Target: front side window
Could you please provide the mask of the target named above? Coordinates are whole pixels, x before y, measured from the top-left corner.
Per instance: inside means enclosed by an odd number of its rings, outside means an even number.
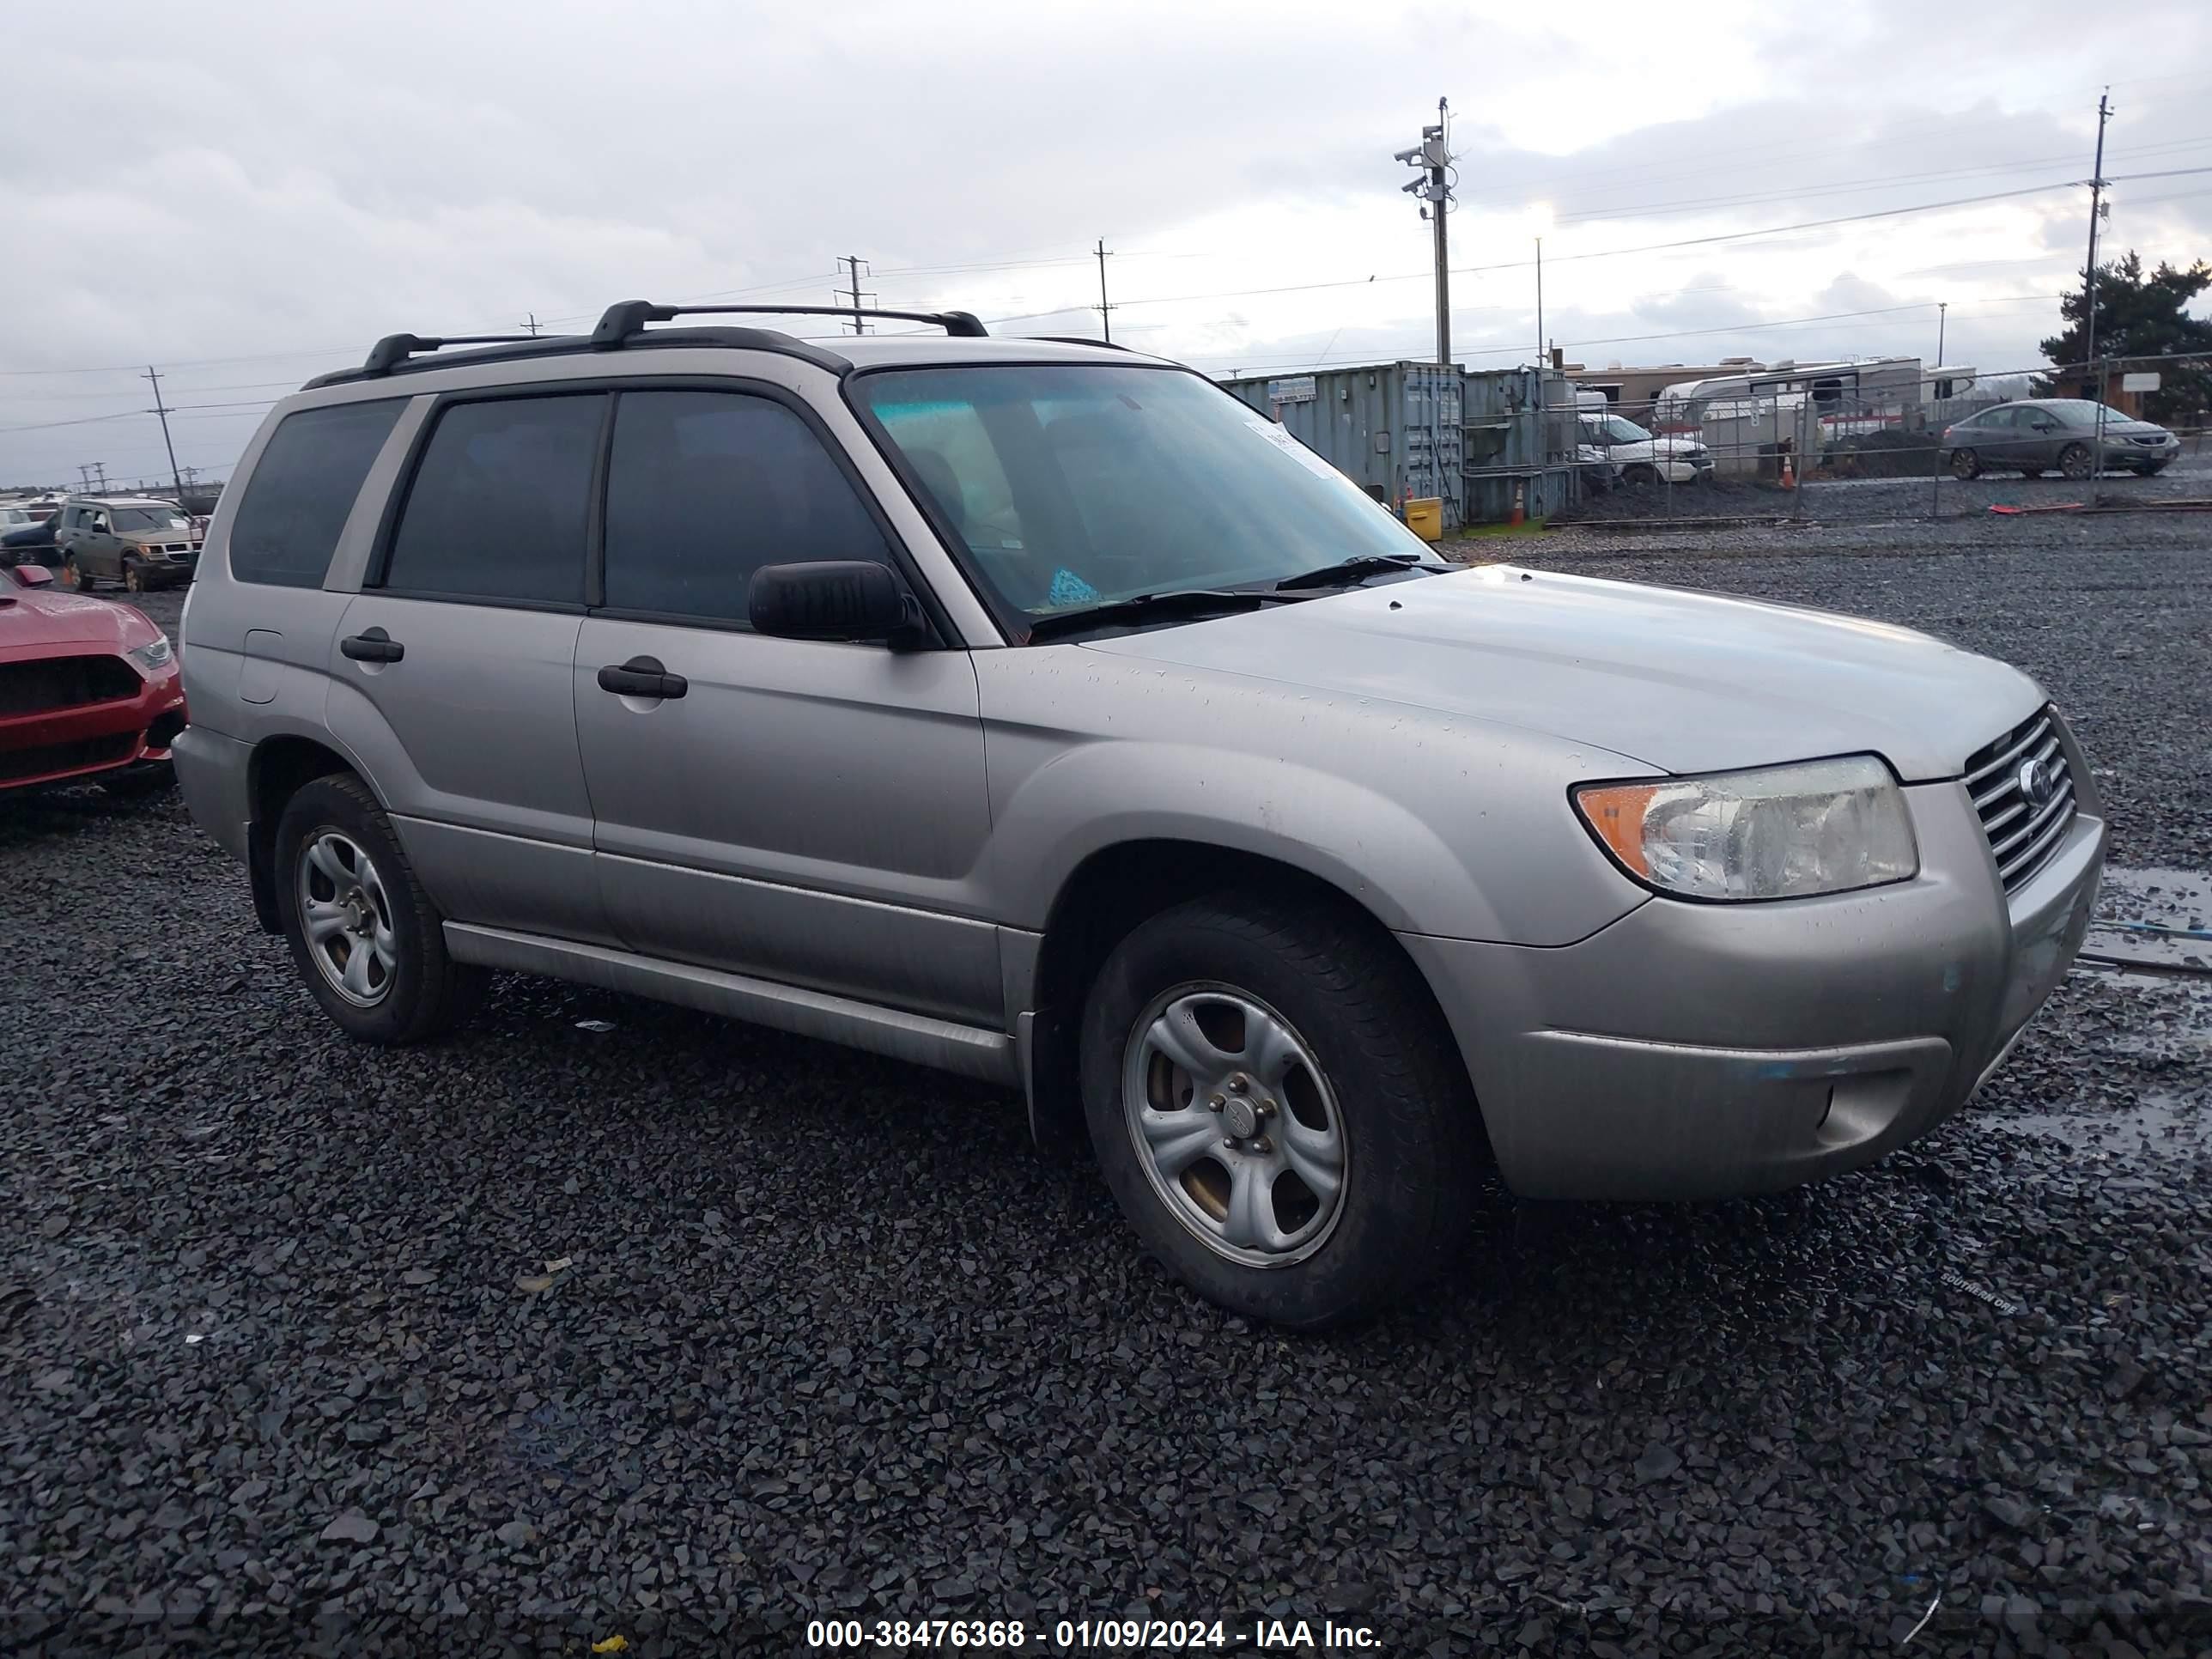
[[[435,596],[534,604],[582,604],[586,513],[605,399],[602,393],[493,399],[448,406],[441,416],[419,464],[392,542],[383,584],[391,589]]]
[[[890,549],[855,490],[811,428],[793,411],[770,398],[738,393],[673,390],[622,393],[617,408],[607,486],[605,604],[610,608],[732,623],[746,619],[751,575],[763,565],[851,560],[890,563]]]
[[[406,404],[403,398],[341,404],[296,411],[280,422],[255,465],[229,532],[228,559],[231,575],[243,582],[319,588],[342,532],[367,476]]]
[[[1006,608],[1034,617],[1152,592],[1267,585],[1283,578],[1359,556],[1419,556],[1427,547],[1358,487],[1263,415],[1188,372],[1117,364],[931,368],[861,374],[853,383],[856,397],[955,532],[975,568]]]

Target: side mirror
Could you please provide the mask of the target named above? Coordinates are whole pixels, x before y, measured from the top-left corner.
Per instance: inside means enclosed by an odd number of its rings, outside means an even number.
[[[749,588],[749,617],[755,630],[765,635],[824,641],[903,643],[920,634],[921,612],[892,570],[878,562],[861,561],[836,561],[766,566],[756,570]]]
[[[16,582],[26,588],[52,585],[54,580],[52,572],[42,566],[35,563],[24,562],[15,565],[12,574]]]

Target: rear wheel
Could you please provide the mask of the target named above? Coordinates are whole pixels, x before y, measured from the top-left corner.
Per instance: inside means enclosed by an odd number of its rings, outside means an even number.
[[[1083,1097],[1091,1136],[1108,1184],[1146,1246],[1182,1282],[1231,1311],[1297,1328],[1317,1328],[1371,1314],[1413,1288],[1448,1260],[1469,1214],[1476,1110],[1464,1067],[1418,975],[1365,918],[1333,908],[1236,892],[1184,904],[1142,923],[1110,955],[1090,997],[1081,1042]]]
[[[2059,470],[2063,477],[2070,481],[2086,480],[2091,477],[2094,466],[2088,447],[2075,443],[2067,445],[2058,457]]]
[[[1961,481],[1970,481],[1978,477],[1981,470],[1978,456],[1971,448],[1960,448],[1953,451],[1949,459],[1949,469],[1954,477]]]
[[[281,817],[275,840],[276,888],[283,928],[309,989],[333,1020],[354,1036],[380,1043],[405,1043],[438,1034],[465,1018],[480,999],[487,975],[483,969],[456,963],[445,952],[441,918],[416,880],[388,818],[364,784],[349,774],[316,778],[296,793]]]

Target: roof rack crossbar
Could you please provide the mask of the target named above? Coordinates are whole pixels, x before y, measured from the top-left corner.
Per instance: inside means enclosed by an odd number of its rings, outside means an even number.
[[[591,337],[595,349],[618,349],[627,337],[650,322],[665,322],[681,316],[714,314],[794,315],[878,318],[912,321],[940,326],[955,337],[987,337],[987,328],[972,313],[963,311],[933,312],[800,305],[724,305],[669,306],[642,301],[617,301],[604,313]]]
[[[1124,344],[1109,340],[1089,338],[1082,337],[1053,336],[1036,336],[1028,337],[1050,343],[1094,347],[1127,352],[1133,349]]]
[[[418,353],[432,352],[447,346],[509,343],[537,337],[527,334],[507,334],[453,337],[420,337],[410,334],[398,334],[382,337],[372,348],[361,372],[365,377],[387,374],[393,367]]]

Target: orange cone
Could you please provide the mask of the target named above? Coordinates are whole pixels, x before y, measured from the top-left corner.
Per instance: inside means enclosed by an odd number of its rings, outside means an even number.
[[[1791,453],[1786,450],[1783,453],[1780,486],[1784,490],[1795,490],[1796,485]]]
[[[1514,526],[1522,526],[1525,520],[1525,481],[1516,480],[1509,525]]]

